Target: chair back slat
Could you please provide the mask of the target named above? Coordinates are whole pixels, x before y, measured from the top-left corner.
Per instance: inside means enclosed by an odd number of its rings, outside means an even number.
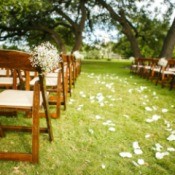
[[[29,71],[36,71],[36,68],[32,67],[31,63],[29,58],[32,56],[28,53],[20,51],[10,50],[0,50],[0,67],[10,69],[19,69]]]

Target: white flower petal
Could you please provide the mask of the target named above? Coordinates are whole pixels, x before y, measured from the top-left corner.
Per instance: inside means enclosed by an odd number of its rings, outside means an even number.
[[[93,129],[89,129],[89,132],[92,134],[94,134],[94,130]]]
[[[115,128],[113,127],[111,127],[107,130],[114,132],[115,132]]]
[[[167,140],[171,141],[175,141],[175,134],[171,134],[167,139]]]
[[[126,158],[124,157],[128,158],[131,158],[132,156],[132,154],[128,152],[123,152],[119,153],[120,156]]]
[[[152,118],[155,122],[156,121],[161,118],[159,115],[155,114],[152,116]]]
[[[132,162],[135,166],[139,166],[137,162],[133,161]]]
[[[129,89],[128,92],[131,93],[132,93],[133,89]]]
[[[122,115],[126,118],[129,118],[129,116],[127,115]]]
[[[146,119],[146,122],[149,123],[153,122],[153,119]]]
[[[155,150],[159,152],[159,150],[160,152],[163,147],[163,146],[158,143],[157,144],[156,142],[155,147],[156,145]]]
[[[175,152],[175,148],[171,147],[170,147],[166,149],[168,150],[167,151],[171,152]]]
[[[133,143],[133,148],[136,149],[140,149],[140,147],[137,141],[136,141],[134,142]]]
[[[138,159],[137,163],[140,165],[144,165],[145,163],[143,159]]]
[[[150,138],[151,135],[150,134],[146,134],[145,137],[146,138]]]
[[[134,149],[134,153],[138,155],[143,154],[143,151],[140,149]]]
[[[101,119],[101,116],[100,115],[96,115],[95,117],[97,120]]]
[[[145,107],[145,110],[148,111],[152,111],[152,108],[149,107]]]
[[[102,169],[105,169],[106,167],[106,165],[105,164],[101,164]]]
[[[160,152],[156,152],[155,158],[156,157],[157,159],[161,159],[165,156]]]
[[[168,109],[164,108],[162,110],[163,114],[164,113],[168,112]]]

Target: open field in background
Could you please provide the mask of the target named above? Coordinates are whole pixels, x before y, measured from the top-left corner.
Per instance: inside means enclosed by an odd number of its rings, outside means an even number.
[[[130,61],[83,61],[82,66],[82,73],[78,78],[74,89],[72,95],[69,99],[67,110],[61,112],[61,119],[52,119],[55,142],[49,143],[47,135],[43,134],[40,135],[40,162],[37,166],[29,163],[20,162],[0,161],[0,175],[46,175],[50,174],[55,175],[162,175],[171,175],[175,174],[175,138],[175,90],[170,91],[166,88],[162,89],[160,86],[156,86],[151,82],[129,73],[129,69]],[[13,133],[7,133],[5,138],[1,139],[1,144],[0,149],[8,150],[14,147],[19,150],[28,150],[31,148],[26,144],[26,140],[30,140],[30,135],[23,133],[19,134]],[[31,119],[25,119],[19,116],[19,118],[14,118],[13,122],[24,122],[28,123]],[[7,118],[1,117],[1,123],[7,121]],[[45,125],[43,117],[40,124]],[[8,119],[9,123],[13,121]]]

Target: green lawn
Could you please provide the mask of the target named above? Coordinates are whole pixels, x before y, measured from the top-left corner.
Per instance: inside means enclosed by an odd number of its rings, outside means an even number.
[[[135,75],[131,75],[129,71],[130,62],[126,61],[82,61],[82,73],[78,78],[74,89],[68,103],[67,110],[61,112],[61,119],[52,119],[55,142],[49,143],[47,135],[41,133],[40,140],[40,163],[36,165],[24,162],[0,161],[0,175],[94,175],[173,175],[175,171],[175,141],[170,141],[167,139],[171,134],[171,138],[175,138],[175,106],[174,102],[175,90],[169,91],[167,87],[162,89],[160,85],[156,86],[151,82]],[[8,132],[5,138],[1,139],[1,150],[9,150],[12,148],[16,150],[30,150],[30,135],[25,133],[12,133]],[[28,124],[29,120],[22,117],[17,118],[13,118],[13,122],[24,122]],[[1,123],[7,122],[11,122],[12,118],[1,117]],[[122,153],[133,157],[121,157]],[[40,124],[45,125],[43,117]]]

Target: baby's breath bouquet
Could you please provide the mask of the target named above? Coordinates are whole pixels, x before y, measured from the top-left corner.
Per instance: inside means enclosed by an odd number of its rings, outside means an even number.
[[[55,47],[51,44],[49,42],[45,42],[35,47],[34,48],[31,53],[32,57],[30,59],[32,66],[37,68],[43,73],[47,73],[52,71],[58,67],[58,64],[60,60],[60,58],[56,47]]]

